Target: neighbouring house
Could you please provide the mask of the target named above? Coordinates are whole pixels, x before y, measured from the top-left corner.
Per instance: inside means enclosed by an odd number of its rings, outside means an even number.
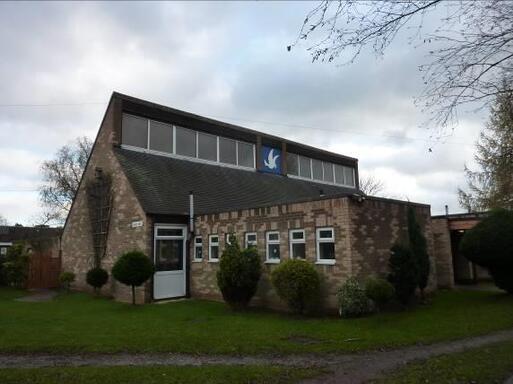
[[[431,217],[433,232],[434,248],[435,252],[438,281],[438,286],[450,288],[457,284],[462,284],[477,283],[480,281],[490,280],[491,278],[487,270],[471,262],[462,255],[459,250],[460,242],[465,232],[471,229],[483,218],[488,214],[486,212],[478,213],[467,213],[449,214],[448,212],[444,215],[435,216]]]
[[[327,308],[336,308],[336,289],[350,276],[386,275],[391,246],[397,241],[407,241],[407,207],[413,207],[427,239],[433,267],[429,287],[434,288],[436,284],[429,205],[365,196],[358,188],[358,160],[260,132],[214,120],[113,92],[62,235],[62,268],[77,274],[76,288],[86,290],[85,273],[97,263],[109,271],[122,252],[140,249],[153,260],[155,267],[153,279],[137,290],[137,300],[141,302],[182,297],[222,299],[215,280],[220,257],[230,234],[234,233],[242,246],[256,245],[265,269],[253,303],[280,308],[282,304],[270,285],[269,274],[279,263],[290,258],[304,259],[314,265],[323,278],[324,297]],[[131,292],[128,288],[111,279],[104,290],[119,300],[128,300]]]
[[[44,226],[27,227],[19,225],[13,226],[0,226],[0,264],[7,255],[8,248],[17,242],[25,242],[30,253],[30,259],[27,283],[27,288],[54,288],[59,286],[58,278],[60,271],[60,237],[62,233],[62,228],[55,228]]]

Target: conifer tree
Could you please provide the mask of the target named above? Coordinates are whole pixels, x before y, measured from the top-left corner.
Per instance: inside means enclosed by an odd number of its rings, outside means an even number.
[[[485,130],[481,134],[476,146],[477,151],[474,157],[480,169],[475,171],[465,166],[465,172],[468,185],[468,191],[458,189],[460,205],[470,212],[481,211],[498,208],[513,209],[513,91],[498,94],[491,108],[489,120]]]

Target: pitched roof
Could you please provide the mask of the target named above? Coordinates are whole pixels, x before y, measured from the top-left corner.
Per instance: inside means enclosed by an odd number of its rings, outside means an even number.
[[[41,226],[32,227],[16,226],[0,226],[0,242],[9,242],[21,240],[27,240],[40,238],[44,238],[59,237],[62,232],[62,228],[56,228]]]
[[[354,189],[305,181],[282,176],[195,162],[118,148],[113,149],[145,212],[152,214],[187,215],[189,208],[189,192],[193,190],[195,214],[217,213],[241,209],[255,208],[280,204],[319,199],[322,191],[325,196],[345,196],[355,193]]]

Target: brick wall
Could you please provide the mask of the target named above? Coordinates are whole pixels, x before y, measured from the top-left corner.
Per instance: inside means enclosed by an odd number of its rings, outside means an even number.
[[[151,249],[151,230],[152,224],[145,214],[140,205],[112,150],[112,143],[116,141],[114,128],[115,124],[116,104],[111,102],[107,111],[99,131],[91,157],[62,235],[62,270],[75,272],[77,278],[73,288],[83,290],[90,290],[85,281],[85,274],[93,265],[94,256],[86,190],[87,181],[95,178],[95,167],[101,167],[104,172],[112,174],[113,202],[106,253],[101,266],[109,271],[121,253],[130,250],[138,249],[150,255]],[[117,300],[129,301],[131,297],[131,289],[111,279],[103,289],[103,293],[113,295]],[[137,289],[137,301],[149,301],[151,291],[148,286]],[[142,227],[132,228],[131,223],[140,220],[144,222]]]
[[[454,280],[453,263],[451,245],[451,241],[448,220],[445,218],[432,218],[433,237],[434,247],[434,251],[436,263],[438,283],[438,286],[442,288],[452,288],[454,285]]]
[[[374,275],[386,278],[388,271],[388,262],[390,254],[390,249],[396,242],[408,244],[408,232],[407,213],[409,204],[401,201],[370,197],[363,204],[351,200],[349,209],[352,253],[352,274],[362,279],[370,275]],[[427,249],[431,262],[431,271],[427,289],[431,290],[435,289],[437,284],[436,280],[437,276],[432,237],[432,230],[430,216],[430,207],[425,205],[411,204],[415,211],[416,218],[423,230],[427,243]]]
[[[407,232],[407,203],[390,200],[371,198],[359,204],[349,198],[336,198],[293,204],[199,216],[196,221],[195,233],[203,238],[203,261],[191,263],[191,296],[222,300],[221,295],[217,287],[216,274],[219,264],[208,260],[208,236],[212,234],[220,235],[220,250],[225,248],[225,234],[234,232],[242,246],[245,232],[257,232],[257,247],[263,263],[263,275],[253,304],[283,309],[283,304],[276,295],[269,281],[270,272],[275,268],[276,264],[266,264],[266,249],[265,238],[266,231],[280,231],[280,252],[282,261],[289,258],[289,229],[304,229],[306,236],[306,260],[314,264],[322,278],[324,305],[327,309],[336,309],[336,290],[348,277],[353,276],[363,279],[369,275],[386,276],[390,248],[396,241],[405,240]],[[315,234],[318,227],[334,227],[336,263],[332,265],[315,264],[317,260]],[[436,285],[436,268],[434,264],[433,247],[431,239],[430,210],[428,206],[415,205],[417,216],[428,241],[428,249],[433,265],[429,287],[433,290]]]

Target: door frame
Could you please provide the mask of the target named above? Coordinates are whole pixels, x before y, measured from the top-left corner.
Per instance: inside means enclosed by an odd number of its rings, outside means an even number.
[[[176,296],[164,298],[155,298],[155,279],[157,271],[153,272],[152,285],[152,292],[153,300],[170,300],[175,299],[182,298],[187,296],[188,288],[188,262],[187,264],[188,256],[188,228],[186,224],[155,223],[153,226],[153,263],[156,267],[156,251],[157,249],[156,244],[157,240],[164,240],[168,239],[173,240],[179,239],[183,240],[183,262],[184,284],[184,294],[181,296]],[[158,236],[158,229],[162,228],[171,229],[182,229],[183,237],[175,236]]]

